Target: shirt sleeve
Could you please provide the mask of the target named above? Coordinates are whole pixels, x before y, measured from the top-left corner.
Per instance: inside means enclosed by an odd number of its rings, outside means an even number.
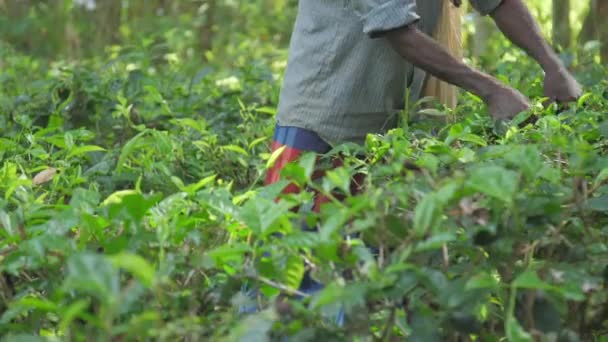
[[[363,32],[373,38],[378,37],[381,33],[409,25],[419,20],[419,16],[416,12],[416,0],[352,0],[355,6],[355,10],[361,19],[363,24]]]
[[[503,0],[470,0],[471,4],[479,13],[483,15],[487,15],[489,14],[494,10],[501,4]]]

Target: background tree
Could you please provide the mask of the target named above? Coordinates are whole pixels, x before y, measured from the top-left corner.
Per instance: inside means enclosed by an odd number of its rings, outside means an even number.
[[[596,0],[594,8],[595,8],[596,24],[596,28],[598,33],[598,37],[601,43],[601,59],[604,64],[608,63],[608,0]]]
[[[584,44],[590,41],[599,39],[598,38],[596,24],[596,12],[597,0],[590,0],[588,9],[584,17],[583,22],[582,28],[579,35],[578,40],[579,44]]]
[[[563,49],[569,49],[572,35],[572,30],[570,20],[570,0],[552,0],[552,14],[553,30],[552,34],[553,38],[553,42],[556,47]]]

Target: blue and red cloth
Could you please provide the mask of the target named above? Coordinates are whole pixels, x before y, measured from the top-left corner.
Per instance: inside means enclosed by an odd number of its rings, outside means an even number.
[[[268,171],[266,179],[266,185],[272,184],[276,182],[280,179],[280,174],[282,170],[288,163],[292,162],[306,152],[315,152],[319,154],[330,152],[331,146],[328,144],[315,133],[308,130],[296,127],[291,127],[276,125],[273,140],[271,147],[272,152],[284,146],[285,148],[274,164],[272,168]],[[292,185],[285,190],[286,194],[300,191]]]
[[[286,165],[294,161],[303,154],[309,152],[315,152],[320,156],[327,153],[331,150],[331,146],[326,142],[316,133],[302,128],[276,125],[273,141],[271,147],[272,153],[280,148],[285,147],[285,148],[272,167],[268,170],[265,183],[267,185],[275,183],[281,179],[281,172]],[[363,178],[363,174],[355,174],[351,183],[351,193],[356,193],[360,191]],[[313,210],[318,212],[323,204],[329,201],[327,197],[320,194],[316,194]],[[289,184],[283,191],[284,194],[300,192],[302,189],[298,188],[295,184]],[[324,176],[326,170],[317,167],[311,178],[316,179]],[[343,165],[341,158],[334,158],[331,162],[332,167],[338,167]],[[335,198],[341,199],[343,197],[338,194],[333,194]]]
[[[272,153],[280,148],[285,147],[285,148],[272,167],[268,170],[265,183],[268,185],[275,183],[281,179],[281,172],[286,165],[294,161],[303,154],[309,152],[314,152],[320,155],[327,153],[331,150],[331,146],[322,139],[314,132],[302,128],[276,125],[273,140],[271,147]],[[327,198],[318,194],[315,197],[314,210],[318,211],[322,203],[326,202]],[[294,184],[289,184],[283,191],[284,194],[293,193],[297,193],[302,190]],[[313,173],[313,178],[317,178],[323,176],[324,172],[322,170],[318,170]]]
[[[327,153],[331,150],[331,146],[322,139],[314,132],[301,128],[276,125],[273,141],[271,148],[272,152],[284,147],[285,148],[272,167],[268,171],[265,184],[268,185],[275,183],[281,179],[281,172],[286,165],[294,161],[303,154],[309,152],[314,152],[320,155]],[[308,271],[304,275],[298,291],[305,293],[312,294],[322,290],[324,286],[313,279]],[[333,319],[337,325],[343,325],[345,317],[343,309],[338,309],[335,313]],[[313,210],[318,211],[321,205],[327,201],[327,197],[316,194]],[[294,184],[289,184],[283,191],[283,193],[296,193],[302,190]],[[245,306],[240,308],[241,313],[247,313],[256,312],[257,308],[253,306]],[[254,297],[258,291],[245,288],[243,290],[247,296]],[[324,172],[318,169],[313,175],[314,178],[323,176]],[[334,163],[335,166],[342,164],[338,159]]]

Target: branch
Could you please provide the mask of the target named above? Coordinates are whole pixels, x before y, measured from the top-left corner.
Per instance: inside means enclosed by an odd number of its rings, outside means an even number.
[[[384,330],[380,339],[380,341],[388,341],[390,337],[392,329],[394,324],[396,312],[396,306],[393,305],[391,308],[390,314],[386,324]]]
[[[281,284],[273,281],[267,278],[257,275],[248,275],[249,278],[253,279],[280,290],[290,295],[296,295],[305,298],[309,298],[312,296],[311,295],[300,291],[289,287],[286,285]]]

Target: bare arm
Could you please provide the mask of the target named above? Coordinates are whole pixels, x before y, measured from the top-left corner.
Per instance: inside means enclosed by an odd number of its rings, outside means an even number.
[[[490,14],[499,28],[508,39],[516,45],[524,50],[540,64],[544,70],[556,69],[561,67],[561,62],[547,42],[543,37],[539,27],[526,6],[521,0],[503,0],[501,4]]]
[[[566,102],[574,100],[580,96],[582,91],[580,86],[573,77],[566,69],[548,43],[543,37],[539,28],[528,9],[522,0],[503,0],[500,6],[490,14],[503,34],[516,45],[524,50],[539,63],[545,72],[546,76],[545,81],[545,95],[553,101]]]
[[[414,25],[405,27],[385,33],[394,49],[404,58],[423,70],[440,79],[460,87],[477,95],[487,104],[493,117],[497,119],[509,119],[529,108],[529,102],[527,98],[517,91],[502,84],[492,77],[473,69],[454,57],[430,37],[417,29]]]

